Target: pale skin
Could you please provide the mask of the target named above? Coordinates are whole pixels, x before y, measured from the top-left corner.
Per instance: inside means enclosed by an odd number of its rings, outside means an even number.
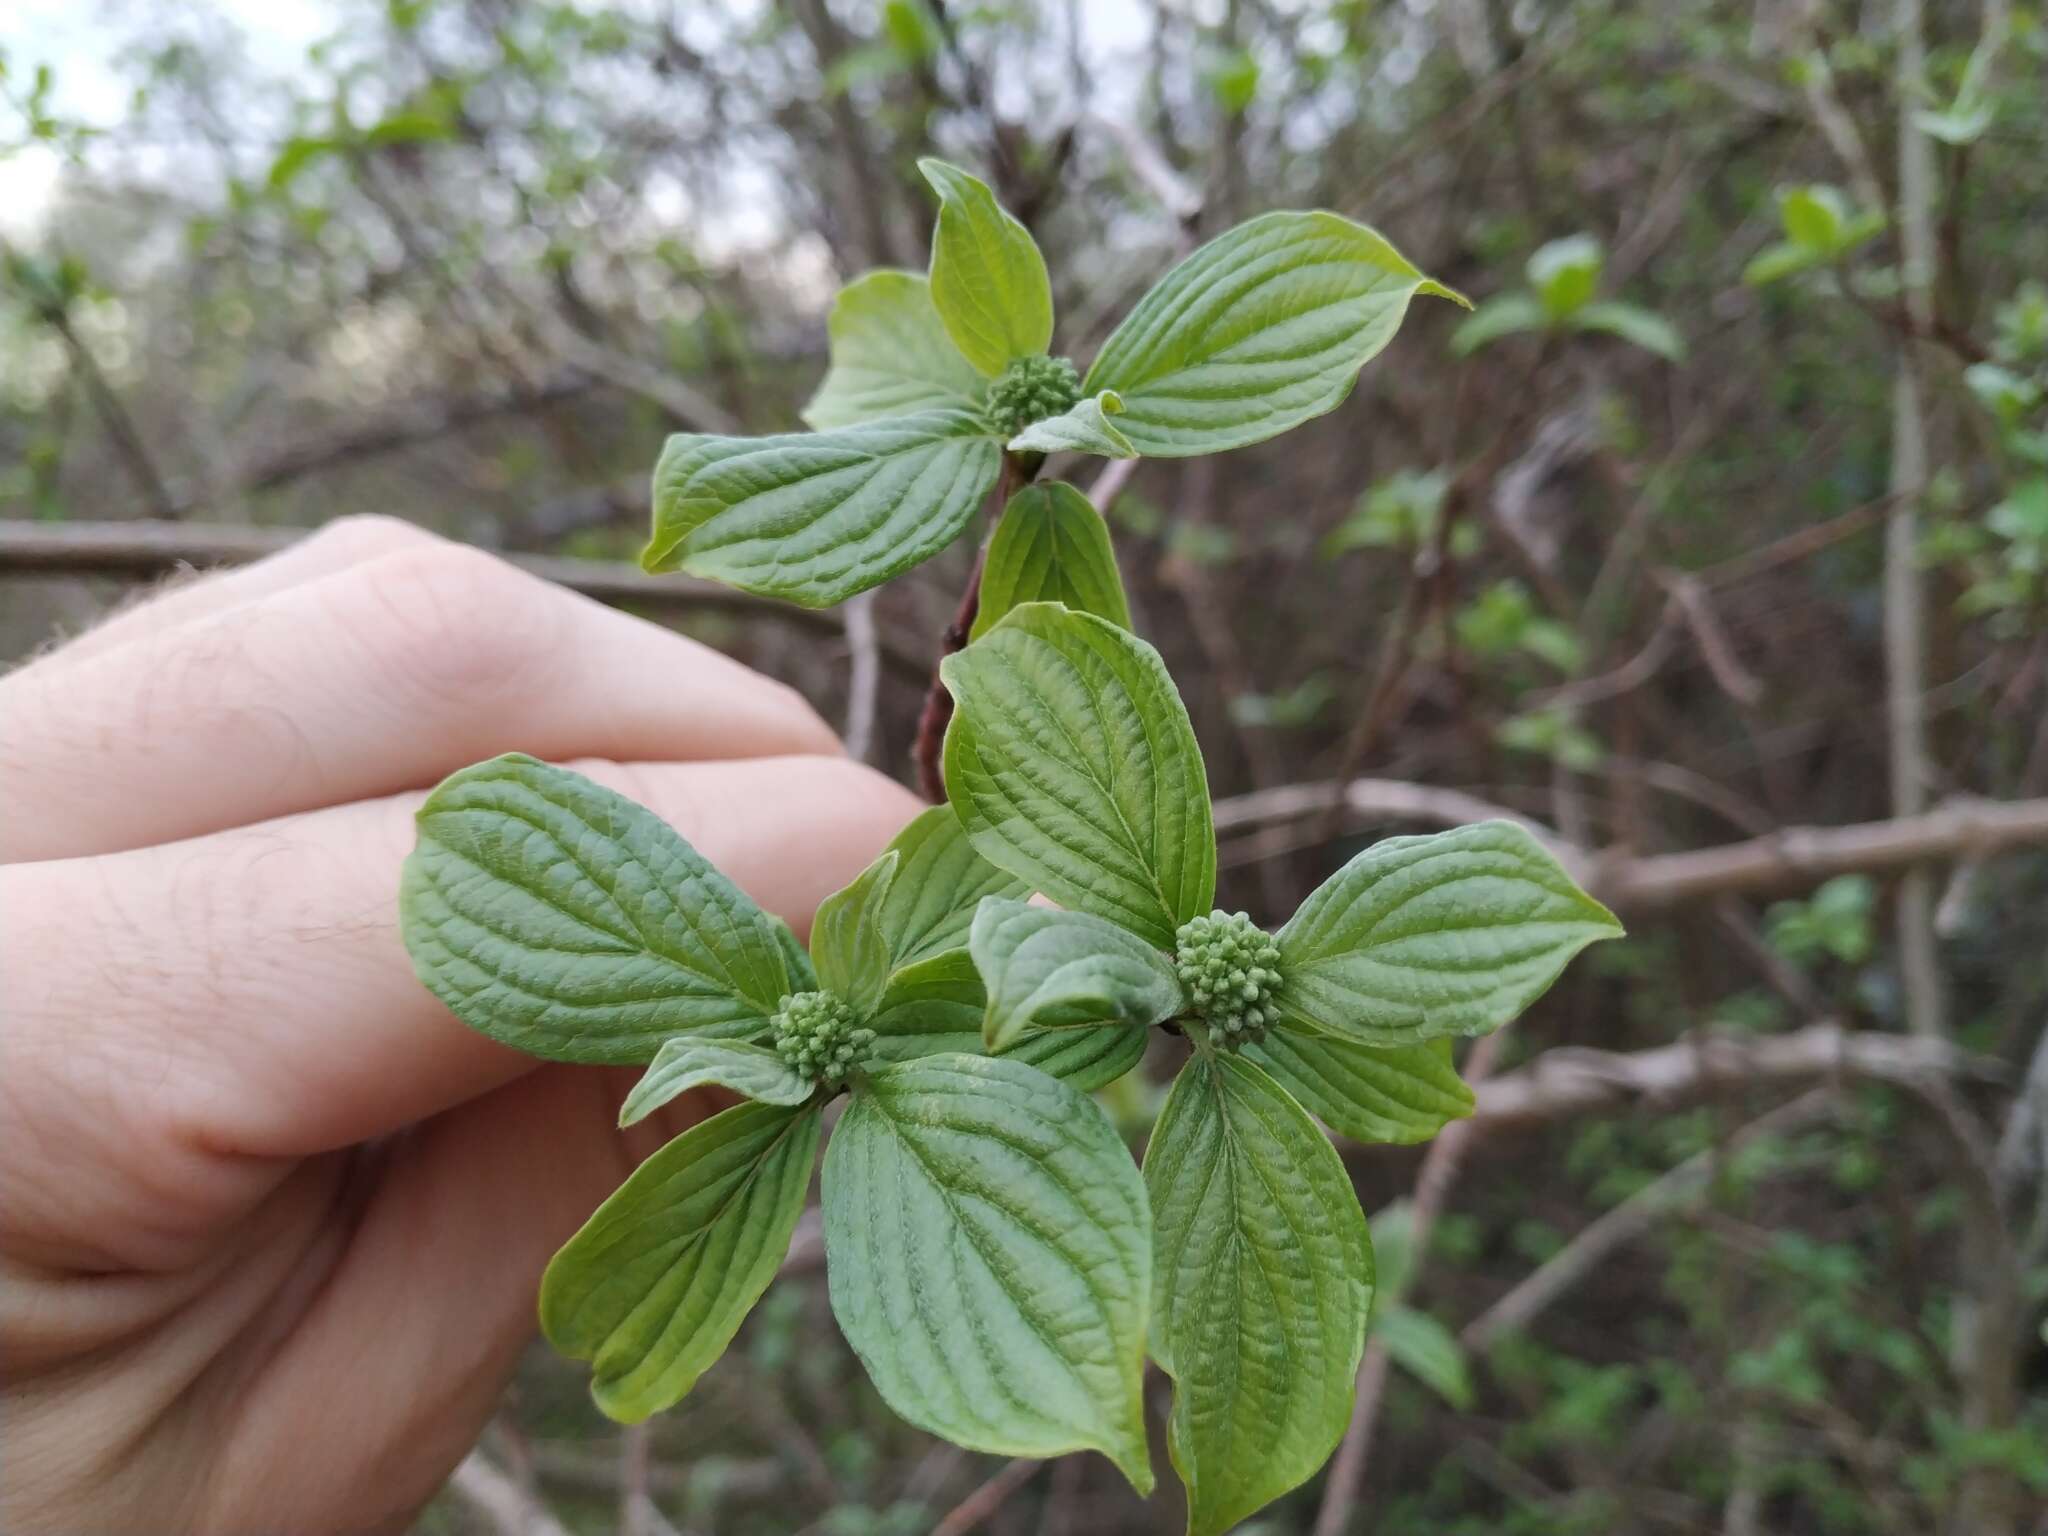
[[[534,1326],[538,1280],[548,1257],[642,1157],[705,1111],[685,1103],[624,1134],[614,1121],[630,1072],[536,1064],[464,1028],[416,982],[397,931],[396,891],[417,804],[441,776],[512,749],[572,766],[650,806],[766,907],[804,931],[818,900],[857,874],[919,806],[904,789],[842,757],[833,734],[796,694],[693,642],[545,585],[487,557],[386,519],[348,519],[266,563],[177,586],[0,681],[0,1506],[8,1533],[349,1532],[401,1529],[477,1438]]]

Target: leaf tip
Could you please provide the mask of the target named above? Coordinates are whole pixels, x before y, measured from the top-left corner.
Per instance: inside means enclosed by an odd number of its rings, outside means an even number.
[[[1475,309],[1474,302],[1460,291],[1432,279],[1425,278],[1418,286],[1417,292],[1422,295],[1440,297],[1448,300],[1469,312]]]

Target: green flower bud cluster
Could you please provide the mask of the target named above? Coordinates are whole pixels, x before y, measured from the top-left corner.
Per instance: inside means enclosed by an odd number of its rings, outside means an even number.
[[[875,1039],[875,1031],[858,1025],[851,1007],[828,992],[812,991],[782,997],[772,1024],[774,1047],[786,1063],[803,1077],[832,1090],[842,1086],[851,1072],[864,1064]]]
[[[1014,434],[1030,424],[1064,413],[1080,400],[1080,377],[1073,363],[1066,358],[1037,355],[1015,359],[989,389],[985,411],[990,421],[1007,434]]]
[[[1261,1038],[1276,1016],[1272,1001],[1280,981],[1278,945],[1243,912],[1233,914],[1219,910],[1190,920],[1177,929],[1175,963],[1196,1015],[1207,1025],[1216,1044],[1228,1048]]]

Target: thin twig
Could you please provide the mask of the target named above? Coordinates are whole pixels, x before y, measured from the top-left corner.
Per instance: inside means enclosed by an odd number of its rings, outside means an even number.
[[[843,606],[843,623],[850,656],[847,709],[843,734],[846,754],[855,761],[868,762],[872,753],[877,714],[880,676],[880,643],[874,615],[875,592],[869,591],[855,595]]]
[[[455,1468],[447,1487],[487,1521],[499,1536],[570,1536],[567,1528],[513,1479],[479,1451],[473,1451]]]
[[[1007,1463],[952,1510],[933,1528],[931,1536],[966,1536],[985,1521],[1045,1463],[1034,1459],[1018,1458]]]

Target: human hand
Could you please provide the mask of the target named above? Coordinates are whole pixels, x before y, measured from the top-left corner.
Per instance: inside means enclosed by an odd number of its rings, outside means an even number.
[[[905,790],[839,756],[833,735],[795,694],[690,641],[591,603],[398,522],[348,519],[276,558],[163,595],[0,681],[0,905],[6,925],[0,1131],[0,1528],[13,1533],[355,1531],[401,1527],[473,1443],[528,1337],[545,1260],[641,1158],[702,1113],[686,1104],[626,1134],[614,1122],[631,1073],[539,1065],[464,1028],[416,982],[398,936],[396,890],[420,794],[454,768],[514,748],[572,765],[655,809],[768,909],[805,928],[817,901],[857,873],[917,807]]]

